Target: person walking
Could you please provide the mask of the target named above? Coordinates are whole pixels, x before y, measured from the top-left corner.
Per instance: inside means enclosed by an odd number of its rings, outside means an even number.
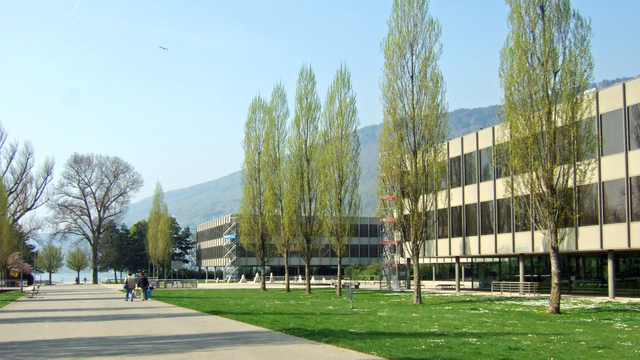
[[[149,283],[148,279],[144,274],[144,272],[139,272],[139,277],[137,282],[137,286],[141,289],[142,295],[142,301],[148,300],[147,295],[147,290],[149,287]]]
[[[127,285],[126,290],[125,301],[129,300],[130,299],[133,303],[133,291],[135,291],[136,284],[136,280],[132,277],[132,273],[128,273],[128,275],[124,282]]]

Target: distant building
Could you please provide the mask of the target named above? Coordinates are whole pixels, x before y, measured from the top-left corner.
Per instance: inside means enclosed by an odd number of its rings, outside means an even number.
[[[240,243],[237,220],[237,215],[233,214],[221,217],[197,226],[197,267],[222,270],[227,274],[235,272],[240,273],[252,273],[260,272],[258,261],[253,254],[242,247]],[[351,264],[369,264],[380,261],[380,230],[379,219],[374,217],[361,217],[357,226],[352,226],[352,238],[348,247],[348,254],[342,260],[343,268]],[[312,258],[311,264],[312,275],[337,275],[337,258],[328,241],[323,241],[316,256]],[[304,275],[304,262],[296,251],[292,251],[289,260],[290,274],[293,276]],[[277,276],[284,276],[284,258],[276,257],[268,263],[269,272]]]

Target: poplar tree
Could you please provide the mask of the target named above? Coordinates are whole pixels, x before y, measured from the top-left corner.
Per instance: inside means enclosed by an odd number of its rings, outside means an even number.
[[[296,89],[294,118],[290,126],[287,142],[288,157],[286,166],[287,188],[285,200],[285,221],[286,233],[293,237],[294,246],[305,263],[306,293],[311,295],[310,268],[310,262],[313,256],[317,253],[322,233],[322,204],[320,190],[322,172],[319,124],[321,109],[320,101],[316,89],[315,75],[311,66],[303,66],[299,72]]]
[[[438,193],[444,174],[445,149],[442,145],[448,138],[448,119],[444,80],[437,63],[441,54],[442,46],[440,42],[441,24],[428,13],[428,2],[424,0],[395,0],[388,24],[388,34],[380,46],[385,58],[381,83],[383,110],[383,125],[379,136],[378,189],[380,197],[386,199],[395,219],[393,224],[394,232],[402,237],[398,239],[411,256],[414,276],[414,304],[421,304],[419,255],[429,232],[435,228],[435,218],[433,214],[438,207]]]
[[[285,89],[283,83],[277,83],[273,89],[269,105],[268,120],[265,132],[265,179],[266,183],[265,190],[265,207],[267,228],[273,239],[278,253],[283,256],[285,272],[285,292],[290,292],[289,269],[289,256],[291,248],[291,237],[285,232],[284,213],[284,194],[286,187],[284,168],[287,133],[286,125],[290,114]]]
[[[323,173],[321,178],[324,203],[324,219],[325,229],[337,258],[337,273],[338,283],[336,295],[341,297],[341,261],[347,254],[351,227],[357,225],[360,208],[360,197],[358,192],[361,170],[359,162],[360,144],[357,129],[360,123],[356,103],[356,95],[351,86],[350,73],[344,64],[337,71],[333,81],[329,88],[325,101],[322,116],[322,134],[321,141],[323,149]]]
[[[261,290],[266,292],[266,283],[265,278],[266,264],[272,257],[272,240],[268,230],[266,208],[266,198],[267,171],[265,135],[268,119],[269,105],[262,97],[256,96],[250,104],[245,125],[245,134],[243,142],[244,158],[241,174],[242,195],[240,205],[240,242],[243,247],[254,254],[260,264],[262,272],[261,283]]]
[[[0,181],[0,214],[5,214],[0,216],[0,281],[4,280],[9,257],[14,251],[19,250],[19,239],[11,222],[11,220],[7,215],[8,206],[7,201],[7,193],[4,184]]]
[[[148,221],[147,240],[147,251],[149,259],[153,266],[158,278],[160,266],[163,266],[166,279],[166,268],[170,262],[173,249],[173,241],[170,230],[172,220],[168,213],[168,209],[164,199],[164,195],[161,184],[157,182]]]
[[[569,0],[507,0],[510,7],[508,19],[510,31],[501,53],[500,75],[503,97],[504,118],[502,123],[505,133],[500,140],[509,143],[505,159],[513,174],[507,181],[507,191],[511,196],[528,195],[530,200],[522,209],[526,217],[534,219],[535,230],[543,234],[549,243],[552,279],[548,313],[559,313],[561,300],[559,246],[573,229],[576,216],[575,186],[588,182],[593,170],[594,161],[592,157],[597,148],[597,137],[594,127],[592,96],[585,95],[591,81],[594,67],[590,47],[592,35],[590,21],[584,18],[576,11],[572,11]]]
[[[43,270],[49,274],[49,284],[52,285],[52,273],[54,273],[61,269],[64,265],[64,256],[62,252],[62,246],[55,246],[52,242],[48,242],[40,251],[38,256],[36,259],[37,267]]]

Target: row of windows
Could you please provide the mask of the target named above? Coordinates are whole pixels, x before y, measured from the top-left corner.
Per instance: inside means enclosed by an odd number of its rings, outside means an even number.
[[[379,224],[353,224],[351,227],[351,237],[366,237],[375,238],[379,237]],[[203,241],[222,238],[224,231],[228,228],[228,224],[226,225],[223,224],[206,230],[201,231],[197,233],[199,242],[203,242]]]
[[[343,257],[348,258],[378,258],[380,254],[380,245],[352,244],[347,247],[347,254]],[[221,259],[224,255],[224,250],[223,246],[213,246],[215,247],[206,248],[198,250],[197,255],[199,259]],[[316,258],[337,258],[337,256],[330,244],[321,244],[317,252],[314,256]],[[248,251],[241,246],[238,246],[237,257],[252,257],[256,256],[252,252]],[[301,257],[298,251],[291,251],[289,255],[293,258]]]
[[[497,199],[495,209],[493,200],[477,203],[454,207],[437,210],[437,232],[428,234],[429,239],[469,236],[485,235],[530,231],[532,222],[529,215],[528,207],[531,201],[530,195],[525,195],[514,198]],[[603,224],[609,224],[622,223],[626,222],[626,204],[627,198],[624,178],[618,180],[606,181],[602,183]],[[578,186],[575,199],[572,190],[558,195],[567,198],[563,203],[573,204],[576,199],[579,206],[577,214],[578,226],[599,225],[599,197],[597,184]],[[630,178],[629,187],[630,191],[631,221],[640,221],[640,176]],[[563,227],[574,227],[573,217],[565,218]],[[511,210],[515,206],[515,213]],[[463,230],[463,217],[465,221]]]
[[[461,156],[456,156],[449,159],[449,172],[448,181],[452,188],[475,184],[479,182],[490,181],[494,179],[494,162],[496,173],[495,178],[502,178],[509,175],[508,167],[504,163],[504,154],[508,144],[497,144],[495,154],[492,147],[490,147],[467,153]],[[623,109],[605,113],[600,115],[601,141],[601,151],[603,156],[624,152],[625,136]],[[627,107],[628,128],[627,133],[629,150],[640,149],[640,104],[635,104]],[[563,164],[571,163],[571,159],[560,159]],[[447,186],[446,179],[440,190],[445,190]],[[596,154],[592,154],[584,158],[593,158]],[[557,146],[564,146],[561,140]],[[562,133],[562,127],[559,132]]]
[[[601,147],[603,156],[611,155],[624,152],[625,146],[625,134],[623,113],[623,109],[619,109],[614,111],[608,112],[600,115],[602,133],[601,137],[602,143]],[[633,150],[640,149],[640,104],[635,104],[627,107],[627,117],[628,121],[626,134],[629,144],[628,149]]]

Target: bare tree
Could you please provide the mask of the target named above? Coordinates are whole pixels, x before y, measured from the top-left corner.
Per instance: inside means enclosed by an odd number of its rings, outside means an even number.
[[[106,230],[106,225],[109,220],[117,221],[125,211],[130,202],[132,196],[142,187],[144,182],[140,174],[128,163],[118,157],[113,157],[102,155],[74,153],[66,163],[49,205],[53,213],[50,221],[54,227],[54,234],[73,235],[84,238],[90,245],[92,252],[93,283],[98,284],[98,253],[101,236]]]
[[[0,169],[3,183],[6,189],[8,217],[11,223],[19,232],[22,239],[28,239],[32,233],[40,228],[40,222],[27,216],[31,212],[44,205],[48,201],[47,187],[53,179],[54,161],[48,157],[39,168],[36,168],[33,145],[27,141],[22,146],[16,141],[8,143],[8,133],[0,124]]]

